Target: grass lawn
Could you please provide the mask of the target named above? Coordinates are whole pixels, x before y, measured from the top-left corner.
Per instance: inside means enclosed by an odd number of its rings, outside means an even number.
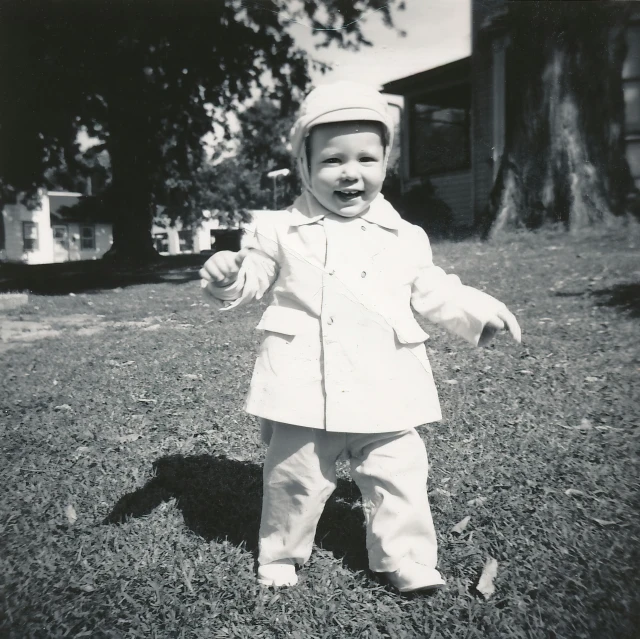
[[[430,456],[430,492],[440,545],[440,566],[449,588],[430,596],[398,596],[367,573],[359,493],[341,466],[341,482],[320,523],[313,559],[300,571],[300,586],[276,592],[256,586],[254,568],[264,450],[253,418],[241,412],[260,335],[253,331],[262,309],[258,306],[223,315],[207,305],[197,282],[187,277],[68,295],[31,295],[28,306],[0,315],[1,406],[0,509],[0,636],[20,639],[32,637],[337,638],[632,638],[640,633],[637,454],[640,293],[640,239],[636,230],[575,237],[557,234],[522,235],[498,243],[442,243],[433,247],[437,263],[503,300],[519,316],[524,336],[521,348],[503,336],[489,349],[476,349],[430,325],[427,345],[443,402],[444,422],[420,428]],[[486,600],[475,588],[488,557],[498,561],[495,593]],[[451,529],[465,517],[471,517],[461,534]]]

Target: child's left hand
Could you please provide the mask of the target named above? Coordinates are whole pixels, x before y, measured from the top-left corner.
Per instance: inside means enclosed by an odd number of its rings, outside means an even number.
[[[507,330],[516,342],[521,343],[521,329],[514,315],[508,309],[504,308],[497,311],[494,317],[488,320],[485,325],[478,343],[479,346],[485,346],[489,344],[499,330]]]

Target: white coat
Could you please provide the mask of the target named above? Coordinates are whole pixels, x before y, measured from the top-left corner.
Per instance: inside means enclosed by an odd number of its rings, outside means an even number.
[[[337,432],[366,433],[399,431],[441,419],[440,404],[424,344],[428,336],[416,321],[411,309],[476,345],[487,320],[505,306],[498,300],[471,287],[463,286],[456,275],[448,275],[433,263],[429,240],[422,229],[403,220],[381,194],[363,215],[348,219],[327,211],[309,194],[301,195],[289,209],[261,217],[246,245],[250,249],[234,284],[222,288],[210,283],[208,291],[224,303],[224,311],[271,293],[270,302],[257,328],[266,334],[256,362],[246,404],[246,412],[274,421]]]

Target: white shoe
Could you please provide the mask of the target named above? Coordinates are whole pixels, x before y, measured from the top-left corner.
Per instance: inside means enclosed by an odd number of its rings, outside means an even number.
[[[286,559],[258,566],[257,576],[259,584],[268,587],[280,587],[293,586],[297,584],[298,580],[295,569],[295,564],[293,560]]]
[[[388,580],[397,590],[403,593],[419,591],[425,591],[436,590],[444,588],[446,583],[440,574],[435,568],[431,568],[410,560],[404,560],[396,571],[384,573]]]

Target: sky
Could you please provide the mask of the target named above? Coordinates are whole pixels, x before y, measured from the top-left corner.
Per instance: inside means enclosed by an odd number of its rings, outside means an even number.
[[[320,38],[312,35],[309,27],[302,24],[293,25],[292,31],[297,43],[317,58],[334,66],[332,71],[324,75],[317,73],[311,75],[315,85],[342,80],[353,80],[378,85],[435,67],[470,55],[471,42],[470,0],[405,0],[405,11],[393,10],[393,18],[396,26],[407,33],[403,38],[394,30],[385,26],[378,12],[372,11],[364,16],[362,30],[366,37],[373,42],[373,47],[363,47],[357,52],[345,51],[334,45],[327,49],[315,49],[315,44]]]

